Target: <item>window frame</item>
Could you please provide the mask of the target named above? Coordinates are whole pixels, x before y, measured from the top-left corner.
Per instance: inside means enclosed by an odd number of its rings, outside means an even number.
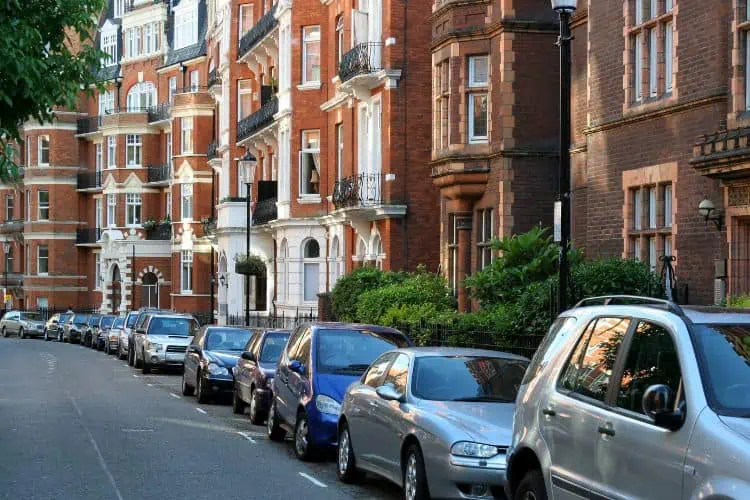
[[[493,207],[487,207],[477,210],[479,227],[477,233],[477,271],[480,271],[491,265],[494,259],[494,253],[492,247],[492,241],[494,237],[495,229],[494,223],[495,223],[494,211]],[[487,234],[488,225],[489,223],[489,234]],[[489,213],[489,221],[486,220]]]
[[[467,105],[468,137],[468,142],[471,144],[481,144],[489,142],[489,97],[487,92],[473,92],[468,94]],[[483,136],[475,135],[475,130],[476,128],[474,111],[475,101],[478,97],[482,97],[485,99],[486,113],[485,123],[486,135]]]
[[[344,24],[343,14],[339,14],[336,18],[335,23],[336,57],[337,67],[342,62],[343,56],[345,52],[344,47],[345,47]]]
[[[107,169],[113,169],[117,168],[117,135],[112,135],[107,137]]]
[[[49,190],[37,190],[37,221],[49,221],[50,213],[50,194]],[[46,193],[47,197],[46,203],[44,206],[42,203],[42,193]],[[43,214],[43,210],[46,210],[46,218]]]
[[[192,270],[194,259],[193,250],[181,250],[180,254],[181,258],[180,263],[181,267],[180,278],[180,288],[181,294],[193,294],[193,278],[192,280],[193,268]],[[187,280],[189,287],[185,286]]]
[[[473,88],[487,88],[489,85],[489,74],[490,66],[489,55],[480,55],[470,56],[468,59],[468,87]],[[481,60],[485,60],[486,64],[486,71],[487,79],[484,81],[479,81],[475,80],[476,74],[476,64]]]
[[[101,252],[93,252],[94,256],[94,290],[101,290],[100,280],[101,281]]]
[[[339,180],[343,179],[344,169],[344,159],[345,139],[344,122],[335,124],[336,132],[336,179]]]
[[[320,170],[323,165],[320,165],[321,157],[321,138],[320,129],[309,129],[301,131],[301,141],[299,154],[298,177],[298,194],[300,198],[320,198],[320,184],[321,174]],[[318,175],[318,193],[308,193],[303,191],[303,184],[305,181],[302,174],[303,164],[303,158],[307,155],[312,155],[311,161],[313,162],[313,168],[314,166],[314,158],[317,153],[319,165],[316,170]],[[309,142],[306,137],[317,134],[317,148],[306,147]]]
[[[37,167],[49,167],[50,163],[50,136],[45,134],[43,135],[39,135],[37,139]],[[46,162],[42,161],[43,155],[46,150]]]
[[[247,32],[253,27],[255,23],[254,16],[254,3],[246,4],[239,5],[238,10],[238,41],[240,41]],[[248,26],[244,26],[244,21],[245,17],[243,15],[245,11],[249,11],[250,22]]]
[[[126,168],[141,168],[143,165],[143,140],[141,134],[126,134]],[[131,152],[133,157],[131,163]]]
[[[197,69],[190,71],[189,75],[190,89],[191,92],[198,92],[200,88],[200,71]]]
[[[303,85],[321,84],[322,63],[321,42],[322,37],[320,25],[310,25],[302,27],[302,72],[301,77]],[[308,69],[313,70],[314,65],[308,68],[308,64],[309,46],[313,45],[317,43],[318,49],[318,79],[308,79],[307,75]],[[315,35],[315,31],[317,28],[317,35]]]
[[[193,221],[193,215],[194,188],[192,183],[182,183],[180,189],[180,193],[181,211],[180,216],[182,221]]]
[[[37,276],[49,276],[49,249],[48,245],[37,245]],[[46,270],[42,272],[40,267],[43,259],[45,263]],[[46,256],[42,257],[42,249],[46,250]]]
[[[178,50],[185,47],[198,43],[198,27],[197,2],[193,5],[188,5],[184,8],[180,9],[179,7],[174,9],[174,33],[173,38],[174,50]]]
[[[194,123],[192,115],[191,117],[182,117],[180,121],[181,141],[181,154],[185,155],[188,154],[193,154],[194,148],[193,139]]]
[[[238,122],[249,116],[253,113],[252,108],[252,100],[253,96],[252,83],[252,79],[239,79],[237,82],[237,114]],[[248,95],[250,96],[249,109],[246,113],[243,113],[243,98]]]
[[[126,227],[140,227],[142,220],[142,195],[139,193],[125,193],[126,201]]]
[[[114,192],[106,195],[107,197],[107,201],[106,220],[108,228],[112,228],[117,227],[116,213],[117,205],[117,196]]]
[[[12,194],[6,194],[5,209],[6,221],[14,220],[15,202],[15,196]]]

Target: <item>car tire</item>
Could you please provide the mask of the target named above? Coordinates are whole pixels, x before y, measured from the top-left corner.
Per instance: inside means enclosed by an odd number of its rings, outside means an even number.
[[[128,364],[130,367],[134,367],[134,363],[135,363],[134,359],[135,353],[133,349],[130,349],[128,355]]]
[[[247,406],[245,402],[240,398],[238,389],[235,383],[235,386],[233,392],[232,409],[234,414],[239,415],[244,414],[246,406]]]
[[[143,360],[139,361],[135,352],[133,356],[134,358],[134,364],[133,366],[137,369],[141,368],[143,364]],[[144,356],[144,361],[145,359],[145,354]]]
[[[188,385],[186,380],[185,378],[185,374],[183,371],[182,382],[182,395],[185,396],[192,396],[194,392],[194,388],[192,386]]]
[[[527,472],[524,476],[515,492],[515,500],[546,500],[548,498],[544,481],[541,471],[537,469],[534,469]]]
[[[346,422],[343,422],[339,431],[337,453],[336,470],[338,479],[345,484],[356,484],[362,481],[364,474],[356,466],[356,462],[351,442],[350,432]]]
[[[203,380],[201,376],[200,372],[198,372],[196,378],[196,394],[197,400],[199,404],[207,404],[209,401],[209,397],[205,390]]]
[[[264,417],[260,409],[260,404],[257,391],[253,388],[251,389],[250,408],[250,420],[252,424],[257,425],[262,425]]]
[[[44,340],[46,341],[50,341],[50,339],[48,335],[48,332],[45,328],[44,333]]]
[[[315,447],[310,441],[310,437],[308,417],[305,412],[300,411],[296,420],[294,436],[294,448],[295,454],[299,460],[307,462],[314,461],[317,457],[317,451]]]
[[[143,374],[150,374],[152,370],[150,364],[146,361],[145,352],[144,354],[144,358],[141,364],[141,369]]]
[[[5,327],[2,327],[2,337],[7,338],[7,332]]]
[[[21,339],[25,339],[25,333],[23,328],[22,326],[19,330],[18,337]]]
[[[277,414],[276,407],[276,403],[272,401],[269,411],[267,422],[267,432],[268,438],[272,441],[280,442],[284,440],[286,436],[286,432],[280,425]]]
[[[423,457],[421,449],[418,445],[414,444],[408,448],[406,455],[406,460],[403,466],[403,488],[405,500],[427,500],[430,498]]]

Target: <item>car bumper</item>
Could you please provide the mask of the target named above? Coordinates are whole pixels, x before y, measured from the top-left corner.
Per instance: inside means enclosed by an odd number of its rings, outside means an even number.
[[[313,445],[320,447],[333,448],[337,446],[338,434],[338,427],[339,415],[333,415],[319,412],[316,410],[314,414],[308,414],[308,421],[310,436],[310,440]]]
[[[270,408],[270,404],[272,396],[272,392],[270,389],[266,389],[256,388],[255,392],[257,399],[258,409],[265,412]]]
[[[234,387],[234,382],[232,378],[226,378],[210,377],[203,377],[204,383],[204,389],[213,394],[232,394]]]
[[[27,336],[32,337],[43,337],[44,335],[44,330],[42,329],[30,329],[28,330],[24,330],[24,332]]]
[[[69,340],[72,341],[76,341],[80,342],[81,338],[81,333],[79,332],[70,332],[68,336]]]
[[[449,499],[490,498],[505,498],[504,488],[506,481],[506,463],[505,456],[501,455],[489,460],[482,460],[464,457],[458,457],[450,456],[446,458],[425,457],[428,462],[426,466],[430,492],[433,497]]]
[[[143,352],[145,358],[143,361],[152,366],[167,366],[180,367],[184,366],[185,353],[170,353],[150,351]]]

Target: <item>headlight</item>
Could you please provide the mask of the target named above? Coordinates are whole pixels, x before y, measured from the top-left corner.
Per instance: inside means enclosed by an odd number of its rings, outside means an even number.
[[[226,367],[220,365],[212,362],[208,364],[207,371],[212,375],[229,375],[229,372]]]
[[[315,401],[316,407],[320,412],[333,415],[339,415],[341,410],[341,404],[330,397],[325,395],[318,395]]]
[[[266,379],[266,388],[271,389],[272,389],[274,380],[273,377],[270,377]]]
[[[151,350],[156,352],[160,352],[162,350],[163,346],[162,344],[154,343],[147,341],[144,344],[146,350]]]
[[[462,441],[464,442],[458,442],[453,445],[451,449],[451,455],[477,458],[490,458],[500,454],[500,449],[496,446],[472,442]]]

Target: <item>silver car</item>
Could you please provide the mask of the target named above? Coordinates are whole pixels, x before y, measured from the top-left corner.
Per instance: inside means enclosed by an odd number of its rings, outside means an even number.
[[[125,319],[124,317],[117,317],[113,319],[111,324],[108,328],[104,329],[102,334],[104,345],[104,352],[107,354],[113,355],[117,353],[119,348],[119,340],[122,334],[122,330],[124,325]]]
[[[528,364],[528,359],[516,355],[476,349],[442,348],[405,348],[384,353],[369,367],[359,382],[351,385],[345,395],[340,416],[337,459],[337,475],[344,482],[356,482],[364,470],[382,476],[401,486],[407,500],[417,500],[430,497],[451,499],[490,498],[502,495],[505,482],[506,450],[510,446],[515,397]]]
[[[188,345],[199,328],[199,324],[192,315],[176,313],[148,313],[147,318],[143,324],[139,326],[135,333],[138,340],[135,346],[135,356],[136,364],[140,366],[144,374],[150,373],[153,368],[183,368]]]
[[[670,302],[644,298],[608,297],[581,303],[558,318],[535,355],[519,392],[508,471],[508,490],[513,499],[580,498],[685,500],[698,498],[743,500],[750,498],[750,315],[711,309],[682,308]],[[639,302],[643,305],[611,305],[617,302]]]
[[[6,313],[0,321],[0,333],[4,337],[11,335],[16,335],[20,338],[35,337],[44,337],[45,322],[39,313],[31,312],[15,311],[11,310]]]
[[[127,313],[122,329],[119,330],[119,335],[117,347],[117,355],[119,359],[124,359],[128,356],[129,348],[129,338],[132,334],[132,329],[134,326],[139,313],[135,311]]]

